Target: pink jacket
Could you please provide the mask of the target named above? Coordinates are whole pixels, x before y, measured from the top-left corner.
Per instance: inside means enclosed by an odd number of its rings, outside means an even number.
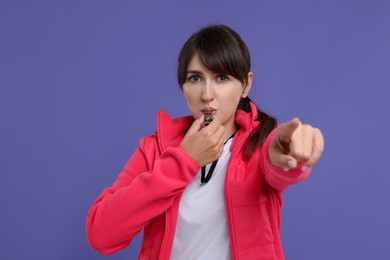
[[[193,120],[191,116],[173,120],[163,111],[159,111],[157,118],[157,133],[140,140],[139,146],[127,163],[112,187],[106,188],[91,206],[87,219],[87,237],[91,247],[104,254],[111,254],[128,246],[133,238],[143,229],[144,231],[142,244],[138,259],[169,259],[173,241],[181,194],[197,173],[200,167],[179,145]],[[236,111],[236,122],[240,127],[235,136],[231,148],[231,156],[225,178],[225,191],[227,214],[233,259],[284,259],[279,235],[280,223],[281,191],[285,190],[289,185],[299,183],[307,178],[311,169],[302,172],[298,167],[287,172],[271,163],[268,152],[274,130],[267,138],[263,146],[255,151],[247,162],[243,157],[242,148],[247,139],[260,123],[255,120],[257,113],[255,105],[251,104],[253,112],[247,113],[241,110]]]

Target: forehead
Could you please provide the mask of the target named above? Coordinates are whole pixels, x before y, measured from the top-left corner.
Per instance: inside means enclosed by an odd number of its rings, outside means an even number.
[[[214,73],[212,71],[205,67],[205,66],[202,62],[198,53],[196,52],[191,59],[189,63],[187,68],[187,72],[192,71],[201,71],[210,73]]]

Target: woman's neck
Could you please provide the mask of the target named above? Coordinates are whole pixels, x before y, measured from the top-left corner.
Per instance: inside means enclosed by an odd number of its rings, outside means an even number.
[[[236,132],[238,128],[235,123],[233,125],[225,128],[224,138],[224,142],[225,142]]]

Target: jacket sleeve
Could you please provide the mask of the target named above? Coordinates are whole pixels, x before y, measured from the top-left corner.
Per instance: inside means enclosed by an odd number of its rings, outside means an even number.
[[[134,153],[129,160],[111,188],[106,188],[103,192],[93,203],[88,213],[86,226],[87,238],[91,246],[98,251],[104,254],[111,254],[128,246],[133,238],[155,217],[166,211],[172,204],[176,196],[178,196],[193,178],[199,170],[198,164],[180,147],[171,147],[167,149],[158,157],[156,136],[143,138],[140,142],[139,148]]]
[[[310,175],[311,169],[310,167],[304,171],[300,170],[304,163],[300,162],[297,167],[286,172],[280,167],[273,165],[270,158],[269,154],[269,150],[272,140],[272,139],[275,134],[277,128],[275,128],[269,135],[266,140],[262,148],[262,154],[261,158],[260,165],[263,171],[266,181],[274,188],[282,191],[286,189],[291,185],[299,183],[304,181]]]

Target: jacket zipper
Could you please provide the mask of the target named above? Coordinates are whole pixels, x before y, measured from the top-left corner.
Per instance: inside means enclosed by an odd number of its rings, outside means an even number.
[[[163,260],[166,252],[167,241],[169,236],[170,222],[170,207],[166,212],[165,230],[163,239],[160,251],[159,258],[157,259]],[[157,132],[158,141],[159,145],[159,152],[161,156],[162,150],[163,152],[161,141],[160,132]],[[160,128],[160,114],[161,110],[158,110],[157,121],[157,126],[159,130]]]
[[[225,190],[226,192],[225,197],[227,209],[228,216],[228,221],[230,233],[231,246],[232,254],[232,258],[233,260],[237,260],[238,258],[236,252],[236,241],[234,229],[232,222],[232,218],[233,218],[231,202],[230,197],[230,188],[228,182],[228,175],[230,171],[231,164],[232,164],[230,160],[228,167],[225,178]]]
[[[226,190],[225,197],[227,209],[227,212],[229,216],[228,218],[230,234],[231,243],[232,257],[233,260],[238,260],[237,249],[237,245],[235,233],[234,228],[232,221],[233,217],[231,201],[230,196],[229,173],[232,166],[233,161],[237,155],[240,150],[239,148],[242,146],[242,140],[245,140],[246,136],[244,133],[244,136],[238,140],[237,141],[236,147],[233,152],[231,156],[231,160],[229,160],[229,162],[225,178],[225,192]],[[240,143],[237,142],[240,141]]]
[[[237,149],[233,149],[235,150],[231,152],[235,152],[231,155],[231,160],[229,160],[228,168],[227,169],[225,179],[225,195],[227,212],[229,216],[228,218],[230,234],[230,239],[232,246],[231,245],[232,251],[232,259],[236,260],[238,259],[237,252],[237,248],[236,235],[234,231],[233,220],[233,214],[232,209],[233,211],[232,203],[230,197],[230,196],[229,173],[236,156],[237,156]],[[240,147],[241,143],[241,141],[239,146],[237,142],[237,147]],[[238,140],[236,141],[240,141],[242,140]]]
[[[161,248],[159,260],[164,260],[164,258],[166,251],[167,242],[169,238],[170,222],[170,210],[169,208],[166,212],[166,228],[164,234],[164,236]]]

